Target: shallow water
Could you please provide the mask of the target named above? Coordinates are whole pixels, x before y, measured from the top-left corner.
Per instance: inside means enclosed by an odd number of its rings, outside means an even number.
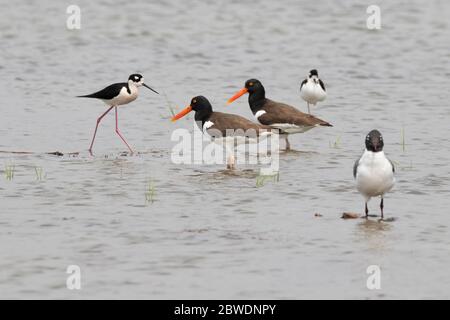
[[[449,231],[450,181],[448,120],[449,116],[449,24],[450,4],[446,1],[381,2],[382,30],[366,30],[366,9],[371,1],[337,3],[333,1],[268,1],[209,3],[201,1],[121,2],[119,11],[112,1],[78,1],[82,11],[81,30],[66,30],[66,4],[48,1],[36,6],[29,1],[1,2],[3,17],[0,21],[0,93],[1,97],[0,138],[0,155],[0,298],[360,298],[450,298],[450,236]],[[304,152],[280,154],[280,180],[256,187],[259,165],[241,166],[231,175],[220,165],[179,165],[171,163],[171,132],[176,128],[192,129],[192,116],[172,124],[168,104],[180,111],[194,95],[205,94],[218,111],[236,113],[252,119],[245,97],[226,107],[224,102],[252,76],[264,83],[268,97],[307,109],[297,90],[301,81],[312,67],[317,68],[328,87],[328,99],[312,111],[335,126],[290,137],[292,147]],[[386,154],[397,163],[397,186],[385,199],[386,216],[395,219],[390,222],[339,219],[344,211],[362,213],[364,202],[355,190],[351,167],[362,151],[365,134],[375,126],[384,134]],[[164,94],[158,96],[143,88],[137,101],[119,110],[122,133],[140,154],[129,156],[121,154],[127,149],[113,132],[113,114],[106,117],[99,131],[93,158],[86,152],[97,117],[106,109],[99,101],[75,99],[76,95],[91,93],[109,83],[123,81],[133,72],[143,73],[148,84]],[[67,265],[80,265],[82,274],[82,291],[66,289]],[[370,265],[381,266],[381,290],[368,290],[366,268]],[[59,157],[44,153],[55,151],[81,153]],[[371,212],[378,215],[378,201],[371,200]],[[33,154],[13,154],[8,151],[29,151]],[[6,179],[14,167],[14,178]],[[145,200],[150,186],[150,202]]]

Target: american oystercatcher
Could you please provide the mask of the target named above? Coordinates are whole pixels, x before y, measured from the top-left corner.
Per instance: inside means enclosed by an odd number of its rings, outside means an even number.
[[[158,94],[158,92],[145,84],[143,76],[139,74],[133,74],[128,77],[128,82],[113,84],[97,92],[87,95],[79,96],[77,97],[89,98],[93,98],[101,100],[110,107],[109,109],[98,118],[89,151],[92,155],[92,150],[98,127],[102,119],[115,107],[116,132],[129,149],[132,154],[133,151],[120,132],[118,128],[118,113],[117,106],[124,105],[134,101],[138,96],[138,87],[143,86]]]
[[[331,127],[333,126],[329,123],[311,115],[304,113],[289,105],[273,101],[265,97],[265,90],[261,82],[256,79],[251,79],[246,81],[244,88],[239,91],[232,97],[228,100],[227,104],[231,103],[243,95],[249,92],[249,99],[248,99],[251,110],[258,122],[264,125],[268,125],[274,128],[280,129],[286,140],[286,150],[290,150],[290,144],[288,140],[288,134],[299,133],[303,133],[317,126],[326,126]]]
[[[205,134],[209,135],[214,142],[225,146],[227,154],[227,169],[235,169],[235,164],[234,149],[236,145],[247,143],[257,143],[265,139],[269,136],[277,132],[270,127],[252,122],[243,117],[237,115],[219,112],[214,112],[210,103],[204,96],[197,96],[191,99],[191,104],[170,119],[174,122],[183,117],[192,111],[195,111],[195,120],[200,130]]]
[[[311,114],[310,109],[310,104],[315,106],[319,101],[323,101],[326,97],[326,90],[323,81],[319,78],[317,69],[312,69],[308,76],[301,84],[300,88],[300,92],[302,99],[306,101],[308,109],[308,113]]]
[[[384,217],[384,202],[383,200],[385,193],[391,190],[395,183],[395,176],[394,178],[395,169],[393,164],[385,155],[383,150],[384,142],[381,133],[377,130],[372,130],[366,137],[365,144],[366,148],[362,156],[354,163],[353,173],[355,180],[356,178],[357,190],[365,197],[365,213],[368,218],[368,201],[373,197],[381,196],[380,208],[382,220]]]

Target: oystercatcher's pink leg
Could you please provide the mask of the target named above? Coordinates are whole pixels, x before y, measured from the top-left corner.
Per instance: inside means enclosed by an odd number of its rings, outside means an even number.
[[[92,156],[92,149],[96,135],[98,127],[101,121],[106,114],[110,112],[113,107],[112,105],[104,114],[102,114],[97,120],[97,121],[94,133],[91,144],[89,150],[89,151]]]
[[[126,145],[132,154],[134,153],[133,151],[124,138],[121,134],[118,128],[118,111],[116,106],[115,108],[116,124],[116,132],[122,140]]]

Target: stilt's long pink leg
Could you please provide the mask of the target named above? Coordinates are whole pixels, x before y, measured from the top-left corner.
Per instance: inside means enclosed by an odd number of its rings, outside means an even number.
[[[115,108],[116,124],[116,132],[122,140],[126,145],[132,154],[133,153],[134,153],[133,151],[124,138],[121,134],[118,128],[118,111],[116,106]]]
[[[94,133],[91,144],[89,150],[89,151],[92,155],[92,149],[95,139],[98,127],[101,121],[104,117],[107,114],[112,110],[113,106],[112,106],[103,114],[97,119],[97,121]]]

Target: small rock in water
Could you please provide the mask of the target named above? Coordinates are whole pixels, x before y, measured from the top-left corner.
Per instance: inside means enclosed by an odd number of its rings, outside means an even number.
[[[323,215],[319,213],[315,213],[314,216],[315,217],[323,217]]]
[[[50,152],[47,154],[52,155],[53,155],[61,157],[65,155],[61,152],[57,151],[53,152]]]
[[[342,219],[356,219],[360,217],[361,216],[357,213],[348,212],[344,212],[342,215]]]

